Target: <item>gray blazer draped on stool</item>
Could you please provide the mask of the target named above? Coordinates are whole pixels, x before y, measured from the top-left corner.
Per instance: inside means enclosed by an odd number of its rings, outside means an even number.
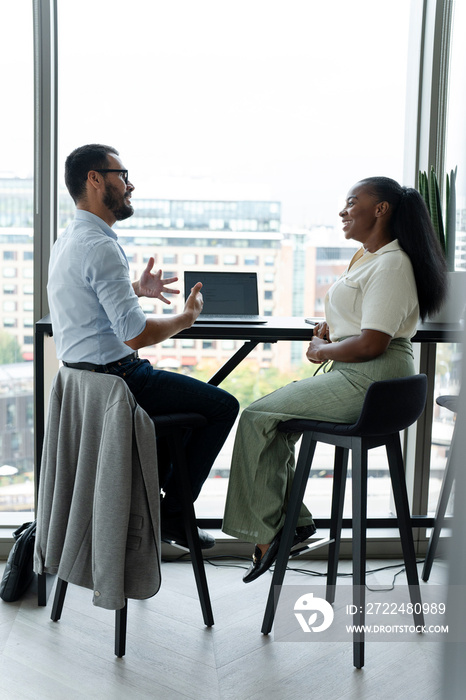
[[[135,400],[124,381],[119,377],[63,367],[59,370],[52,387],[40,475],[34,567],[35,572],[57,574],[62,580],[94,590],[93,602],[96,606],[115,610],[124,607],[125,598],[145,599],[157,593],[161,583],[159,496],[155,433],[152,421]]]

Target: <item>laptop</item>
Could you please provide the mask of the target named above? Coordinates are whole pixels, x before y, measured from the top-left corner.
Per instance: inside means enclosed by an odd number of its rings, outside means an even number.
[[[203,323],[266,323],[268,319],[259,315],[258,296],[257,274],[256,272],[198,271],[184,271],[185,299],[189,296],[191,288],[198,282],[202,282],[203,286],[202,291],[204,302],[203,310],[196,321]]]

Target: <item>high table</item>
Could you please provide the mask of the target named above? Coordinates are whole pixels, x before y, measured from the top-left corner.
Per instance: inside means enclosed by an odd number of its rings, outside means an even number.
[[[208,382],[217,386],[243,361],[259,343],[273,343],[281,341],[308,341],[312,337],[313,327],[302,318],[290,317],[271,317],[265,324],[210,324],[196,322],[192,327],[177,334],[175,338],[211,340],[239,340],[244,342],[211,378]],[[439,342],[462,342],[463,331],[459,324],[448,325],[444,324],[426,323],[419,326],[412,342],[420,344],[419,371],[426,374],[428,378],[428,397],[425,410],[417,424],[416,438],[412,457],[414,461],[414,475],[430,462],[433,411],[436,347]],[[44,366],[44,339],[53,334],[50,317],[46,316],[35,324],[35,351],[34,355],[35,375],[35,449],[36,491],[39,479],[45,421],[44,402],[45,397]],[[419,513],[423,511],[427,502],[428,485],[427,480],[414,480],[422,486],[413,492],[412,512]],[[367,521],[368,527],[393,527],[393,518],[372,518]],[[428,527],[433,525],[433,519],[417,515],[412,517],[413,525]],[[221,520],[200,522],[213,527],[220,527]],[[351,524],[351,520],[345,520],[343,525],[348,528]],[[326,521],[321,520],[319,526],[326,527]]]

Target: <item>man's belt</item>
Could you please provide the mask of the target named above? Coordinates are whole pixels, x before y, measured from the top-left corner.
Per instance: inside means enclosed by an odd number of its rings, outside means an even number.
[[[105,365],[99,365],[91,363],[84,362],[74,363],[70,363],[63,361],[63,365],[68,368],[85,370],[102,373],[109,371],[113,367],[121,364],[130,360],[139,359],[136,351],[125,357]]]

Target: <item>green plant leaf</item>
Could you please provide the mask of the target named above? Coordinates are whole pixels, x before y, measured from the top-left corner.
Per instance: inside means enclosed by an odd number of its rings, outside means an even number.
[[[446,255],[446,250],[444,230],[440,194],[437,177],[433,167],[432,167],[429,174],[429,180],[428,184],[429,194],[430,211],[431,219],[442,249]]]
[[[418,185],[419,191],[424,200],[430,215],[429,191],[428,193],[428,180],[426,172],[419,171],[418,181]]]
[[[454,271],[455,267],[456,229],[456,178],[457,168],[450,171],[450,177],[447,173],[446,180],[446,197],[445,220],[445,237],[446,259],[448,270]]]

